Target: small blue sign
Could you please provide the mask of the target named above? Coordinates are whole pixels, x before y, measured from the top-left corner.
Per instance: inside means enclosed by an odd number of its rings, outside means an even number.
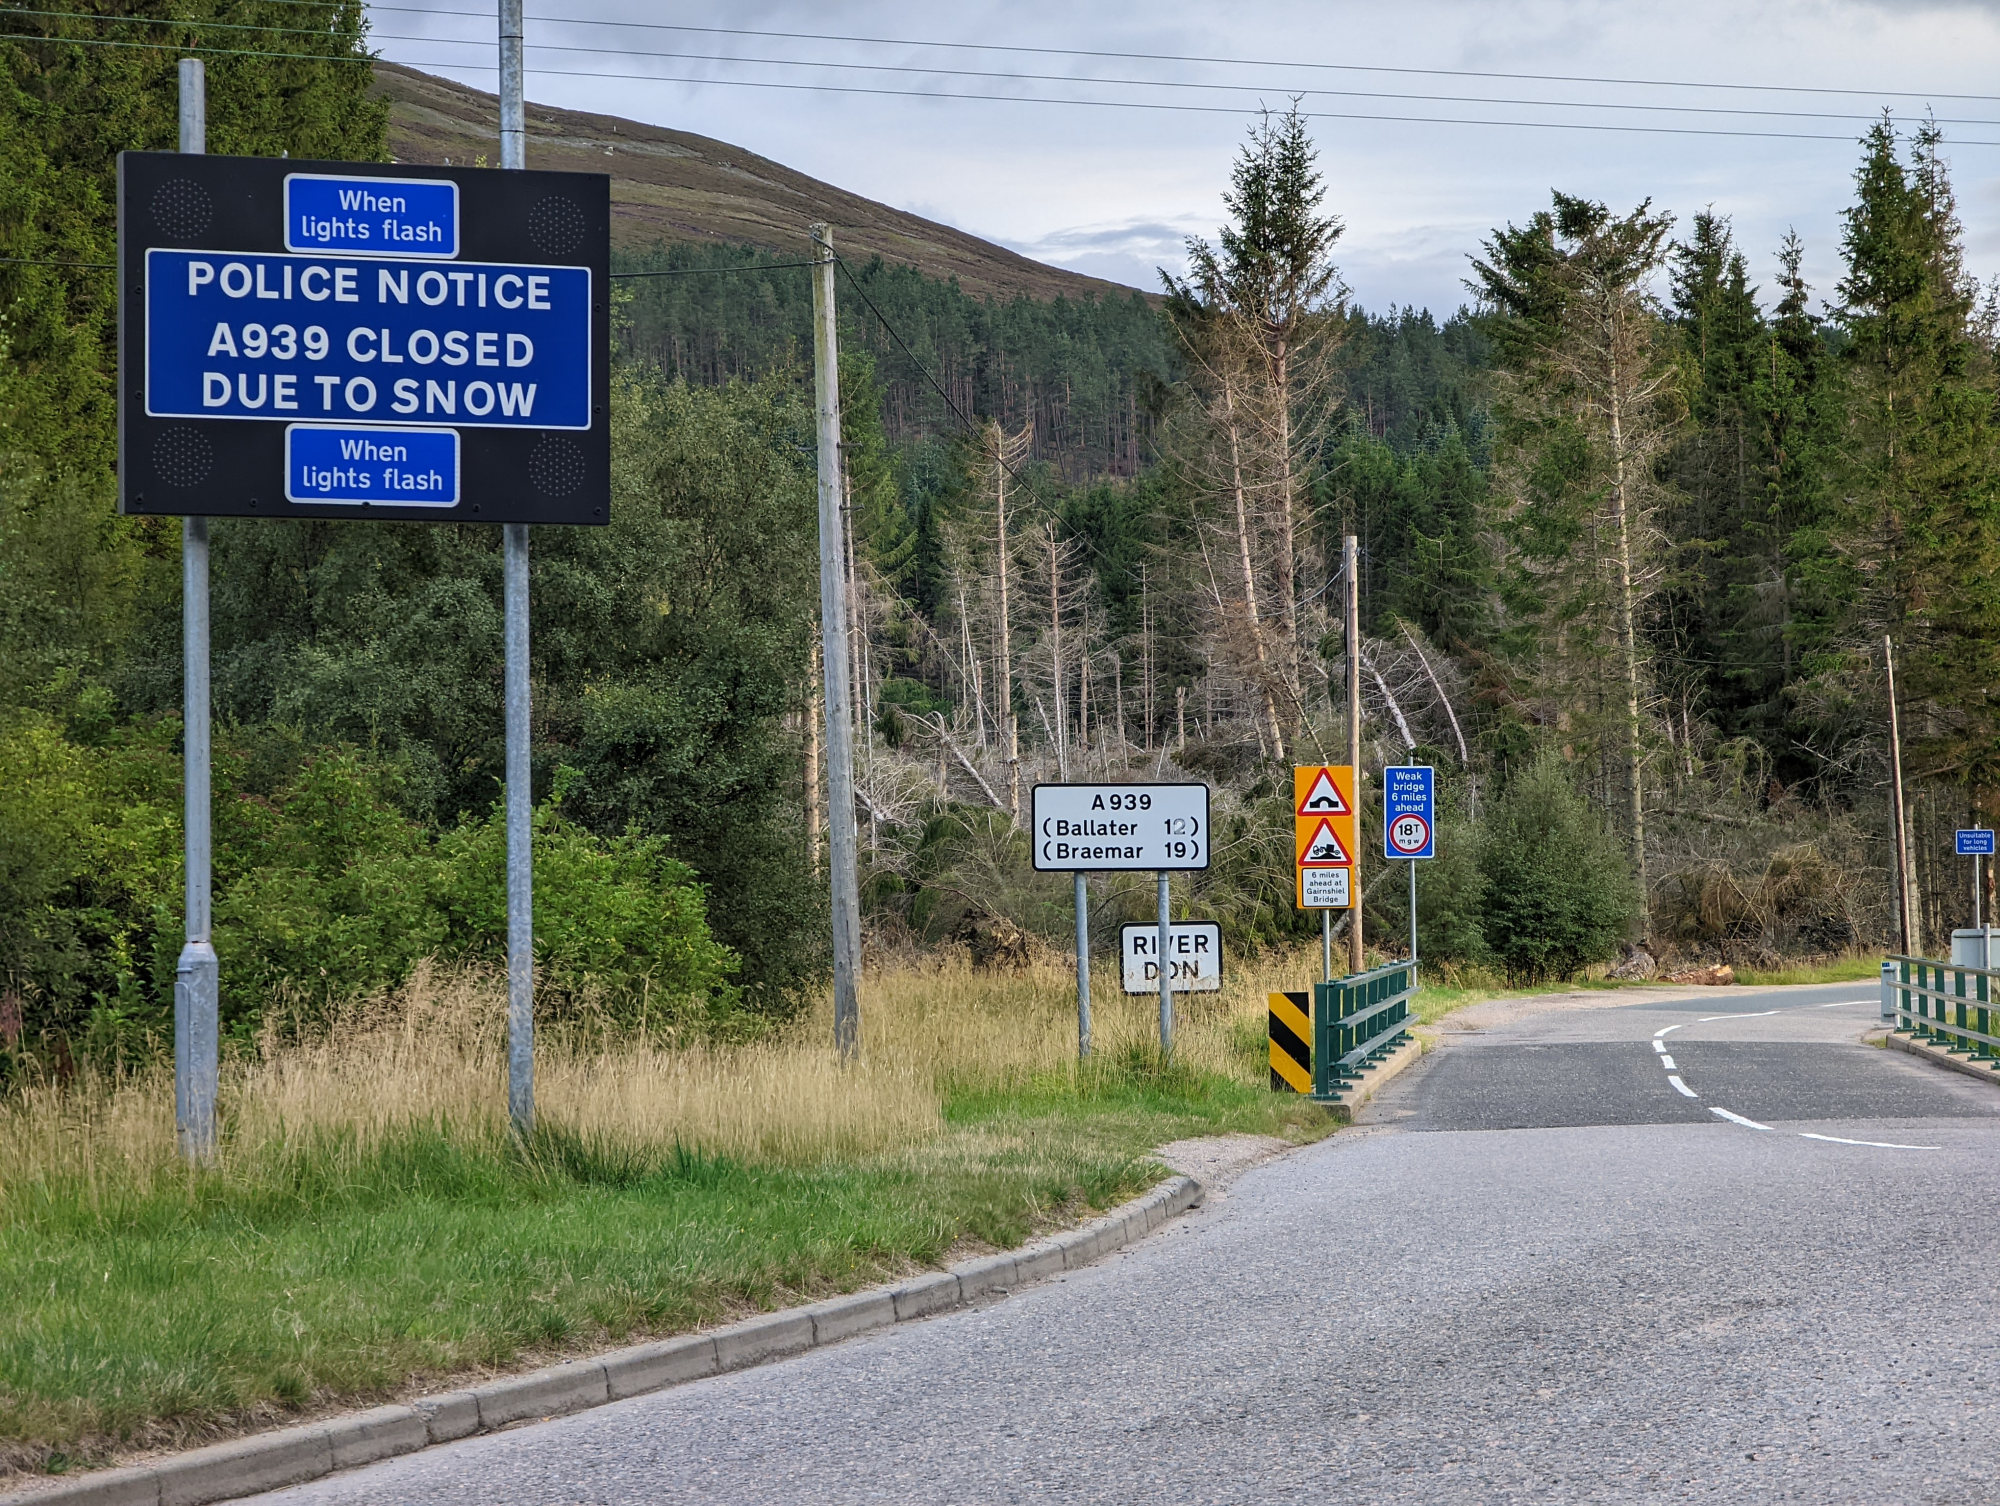
[[[1429,859],[1435,857],[1435,786],[1434,769],[1428,766],[1391,766],[1383,769],[1384,811],[1384,856],[1390,859]]]
[[[589,268],[467,263],[417,266],[407,261],[155,249],[147,250],[145,412],[151,417],[248,419],[583,430],[591,426],[592,277]]]
[[[287,426],[285,442],[285,497],[295,504],[343,504],[450,508],[460,502],[460,437],[455,429],[295,425]]]
[[[284,244],[289,251],[453,259],[459,252],[458,185],[452,181],[289,174],[284,181]]]
[[[1969,829],[1956,830],[1956,856],[1993,856],[1996,851],[1994,830],[1981,828]]]

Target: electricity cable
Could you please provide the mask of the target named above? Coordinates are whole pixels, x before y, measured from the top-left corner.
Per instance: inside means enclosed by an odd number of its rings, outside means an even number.
[[[161,26],[180,28],[243,31],[340,39],[341,33],[327,29],[304,27],[280,27],[187,18],[111,15],[0,6],[0,16],[21,16],[53,19]],[[325,0],[313,0],[314,4]]]
[[[750,263],[735,266],[697,267],[658,270],[613,272],[608,275],[613,279],[641,279],[693,275],[718,275],[757,272],[782,269],[811,267],[817,264],[809,261],[796,262]]]
[[[826,92],[882,97],[898,97],[1233,115],[1245,114],[1244,107],[1163,102],[1084,99],[940,90],[892,89],[866,86],[762,80],[697,78],[653,73],[608,73],[598,70],[533,68],[531,72],[541,76],[578,77],[703,86],[757,88],[801,92]],[[1753,139],[1852,141],[1847,134],[1748,130],[1713,127],[1651,126],[1604,121],[1536,121],[1339,111],[1302,111],[1305,119],[1583,131],[1607,131],[1628,134],[1664,134]],[[304,59],[352,62],[394,61],[363,52],[291,52],[24,33],[0,32],[0,39],[60,45],[93,46],[282,60]],[[1774,115],[1794,113],[1815,118],[1842,118],[1807,112],[1736,111],[1582,102],[1491,100],[1495,103],[1555,108],[1648,109],[1688,110],[1693,113]],[[1442,102],[1488,103],[1477,98],[1414,95],[1360,94],[1364,97],[1437,99]],[[497,64],[431,64],[466,71],[497,72]],[[1959,137],[1953,145],[1996,146],[2000,141]],[[467,45],[467,38],[424,38],[432,42]],[[1220,85],[1186,85],[1190,87],[1244,89],[1252,86]],[[1953,120],[1952,124],[1993,124],[1985,121]],[[1139,83],[1138,87],[1182,86],[1169,81],[1159,85]],[[309,34],[339,40],[335,35],[314,30]],[[1309,91],[1334,95],[1361,91]],[[1984,96],[1937,96],[1980,98]]]
[[[817,68],[1029,83],[1052,83],[1209,92],[1274,92],[1262,85],[1114,77],[1097,77],[824,60],[734,56],[725,54],[678,53],[538,42],[537,51],[670,59],[679,62],[708,62],[766,67]],[[1491,105],[1572,110],[1615,110],[1692,115],[1749,116],[1782,119],[1866,121],[1871,115],[1843,112],[1617,102],[1597,100],[1565,100],[1320,88],[1287,89],[1280,91],[1295,99],[1316,97]],[[369,40],[430,43],[442,45],[491,47],[489,39],[414,36],[373,32]],[[1943,118],[1937,124],[1990,127],[2000,125],[2000,118]],[[1141,105],[1145,101],[1106,101]],[[718,78],[715,83],[746,82]]]
[[[895,342],[909,361],[939,396],[969,434],[977,436],[981,428],[962,408],[926,365],[919,359],[900,333],[869,296],[852,267],[836,251],[831,257],[846,275],[849,285]],[[1059,516],[1057,511],[1026,477],[1006,460],[1004,443],[995,448],[993,459],[1050,517]],[[1081,540],[1094,557],[1100,553],[1087,534],[1072,531],[1072,536]]]
[[[543,77],[567,77],[871,96],[1223,115],[1240,118],[1248,112],[1244,107],[1144,101],[1118,101],[936,90],[892,89],[857,85],[701,78],[679,75],[531,68],[530,73]],[[1345,111],[1301,111],[1301,118],[1309,120],[1348,120],[1406,124],[1423,124],[1733,138],[1838,142],[1850,145],[1857,139],[1852,134],[1749,130],[1714,127],[1658,126],[1586,121],[1537,121]],[[497,72],[497,65],[438,62],[429,66],[487,73]],[[1961,137],[1952,139],[1953,146],[2000,146],[2000,140]]]
[[[1319,71],[1374,72],[1421,76],[1688,89],[1964,100],[2000,104],[2000,96],[1923,90],[1877,89],[1534,73],[1283,60],[1190,54],[1042,47],[1028,45],[721,27],[543,15],[524,18],[544,25],[568,25],[912,48],[1013,53],[1047,56],[1272,68],[1301,68]],[[449,16],[490,20],[490,12],[369,4],[369,10],[421,16]],[[318,3],[322,0],[286,0],[290,3]]]
[[[1207,92],[1262,92],[1267,86],[1257,84],[1070,75],[893,64],[654,51],[538,42],[537,51],[657,58],[770,67],[817,68],[1035,83],[1058,83]],[[1572,110],[1618,110],[1660,113],[1824,120],[1858,120],[1868,118],[1844,112],[1636,103],[1595,100],[1553,100],[1408,92],[1309,88],[1283,91],[1294,96],[1499,105]],[[292,28],[203,20],[111,15],[0,6],[0,15],[305,36],[340,41],[340,33],[320,28]],[[368,42],[394,41],[437,45],[491,47],[493,39],[387,33],[370,30]],[[1996,127],[2000,120],[1944,117],[1936,124]],[[573,24],[648,25],[652,23],[579,22]],[[297,0],[301,3],[324,4],[326,0]],[[51,35],[50,40],[82,40]]]
[[[168,43],[144,42],[102,38],[79,38],[33,33],[0,32],[0,39],[68,46],[90,46],[175,52],[182,55],[194,54],[253,58],[283,61],[340,61],[372,64],[381,60],[366,52],[283,52]]]

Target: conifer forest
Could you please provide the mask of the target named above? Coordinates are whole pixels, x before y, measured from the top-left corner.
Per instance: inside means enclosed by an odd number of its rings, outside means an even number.
[[[1947,137],[1929,122],[1884,117],[1856,142],[1834,286],[1808,286],[1800,240],[1753,246],[1701,207],[1548,194],[1466,247],[1461,307],[1381,308],[1341,277],[1341,172],[1294,111],[1251,127],[1185,272],[1128,297],[989,300],[879,258],[846,266],[838,284],[864,934],[877,957],[965,946],[982,963],[1062,941],[1071,923],[1069,883],[1032,872],[1020,819],[1037,780],[1199,777],[1215,789],[1216,860],[1181,896],[1243,952],[1317,936],[1291,895],[1291,763],[1341,760],[1347,737],[1341,540],[1358,536],[1364,764],[1435,764],[1445,812],[1416,900],[1430,957],[1520,980],[1904,949],[1938,956],[1972,907],[1949,832],[2000,817],[2000,302],[1965,261]],[[534,565],[535,806],[545,1007],[727,1031],[794,1014],[825,977],[824,794],[809,284],[795,257],[747,247],[666,244],[622,255],[615,311],[614,508],[609,527],[538,532]],[[115,514],[115,152],[172,143],[171,57],[0,40],[0,646],[0,1035],[8,1052],[138,1053],[168,1035],[180,927],[179,524]],[[227,1035],[394,985],[424,958],[502,955],[500,538],[478,527],[220,519],[213,530],[217,933]],[[362,66],[322,56],[211,62],[210,151],[381,161],[387,118]],[[1365,940],[1395,956],[1408,929],[1403,871],[1366,859]],[[1893,654],[1911,865],[1901,881],[1893,837],[1886,649]],[[1097,879],[1101,935],[1152,912],[1149,877]],[[364,46],[359,6],[328,0],[315,10],[349,51]]]

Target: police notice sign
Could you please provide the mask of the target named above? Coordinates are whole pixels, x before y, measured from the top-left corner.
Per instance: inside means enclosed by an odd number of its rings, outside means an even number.
[[[133,513],[412,518],[470,521],[604,523],[608,510],[608,180],[600,176],[126,152],[120,159],[121,383],[120,508]]]

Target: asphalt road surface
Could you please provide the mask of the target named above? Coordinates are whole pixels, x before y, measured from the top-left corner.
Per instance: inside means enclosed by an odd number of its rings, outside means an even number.
[[[1250,1172],[1219,1198],[1128,1252],[984,1308],[903,1326],[791,1360],[424,1453],[263,1498],[273,1502],[575,1506],[579,1503],[1468,1502],[1992,1503],[2000,1500],[2000,1307],[1995,1298],[2000,1089],[1858,1042],[1876,1014],[1874,986],[1710,992],[1699,997],[1525,1013],[1490,1008],[1386,1090],[1360,1126]]]

